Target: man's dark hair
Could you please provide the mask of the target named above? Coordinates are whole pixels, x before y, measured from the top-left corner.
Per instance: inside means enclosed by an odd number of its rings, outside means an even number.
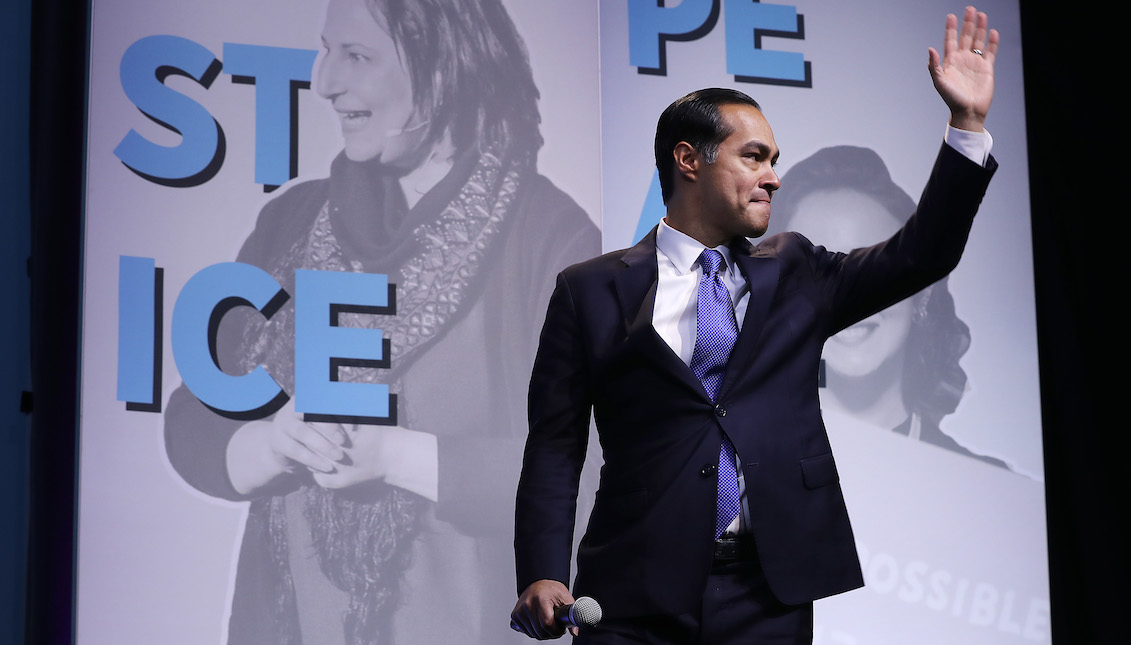
[[[674,186],[674,161],[672,153],[677,143],[686,142],[702,154],[707,164],[714,163],[717,158],[719,144],[733,132],[723,121],[719,108],[726,104],[745,104],[761,110],[760,106],[753,98],[737,90],[722,88],[707,88],[690,93],[678,99],[666,108],[658,120],[654,147],[656,163],[664,204],[670,199]]]

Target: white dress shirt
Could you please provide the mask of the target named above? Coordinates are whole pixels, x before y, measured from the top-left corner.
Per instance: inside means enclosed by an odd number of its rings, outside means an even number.
[[[698,259],[705,247],[693,238],[668,225],[665,219],[659,223],[656,240],[657,252],[658,281],[652,321],[655,331],[684,363],[690,366],[696,338],[696,327],[698,286],[703,274]],[[731,257],[730,250],[725,246],[714,247],[723,257],[726,267],[719,274],[731,297],[738,328],[742,329],[750,294],[748,284]],[[988,132],[975,132],[956,129],[948,125],[943,140],[958,152],[982,166],[987,162],[992,145],[992,138]],[[748,532],[749,505],[745,490],[741,460],[736,456],[742,512],[727,529],[727,534]]]

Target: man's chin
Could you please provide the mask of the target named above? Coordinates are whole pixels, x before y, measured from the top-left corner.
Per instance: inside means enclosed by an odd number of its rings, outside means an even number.
[[[752,223],[751,224],[744,233],[745,237],[752,238],[758,238],[763,236],[767,231],[769,222],[768,217]]]
[[[747,229],[743,234],[749,238],[757,238],[763,236],[768,229],[770,218],[770,211],[769,204],[759,202],[757,212],[749,212],[745,222]]]

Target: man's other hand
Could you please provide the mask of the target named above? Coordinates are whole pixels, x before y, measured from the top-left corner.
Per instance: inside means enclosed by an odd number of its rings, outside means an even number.
[[[575,600],[566,586],[558,580],[537,580],[528,586],[519,597],[511,616],[511,627],[533,638],[541,640],[557,638],[563,635],[565,631],[564,625],[555,619],[555,607],[572,604]],[[577,628],[571,626],[570,631],[572,635],[577,635]]]

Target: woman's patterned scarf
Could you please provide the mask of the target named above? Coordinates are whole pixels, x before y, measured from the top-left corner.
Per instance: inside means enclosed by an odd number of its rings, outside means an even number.
[[[404,372],[431,343],[441,337],[479,293],[478,278],[517,193],[524,165],[509,164],[491,151],[480,152],[462,186],[436,216],[424,215],[411,230],[412,240],[394,240],[384,246],[404,258],[390,282],[395,282],[396,315],[341,314],[340,325],[380,328],[391,344],[390,369],[340,367],[337,375],[340,381],[389,383],[391,392],[399,392]],[[406,569],[424,500],[402,489],[378,483],[360,490],[329,491],[308,480],[302,487],[306,517],[310,525],[322,573],[351,598],[343,619],[347,644],[364,645],[387,641],[400,578]],[[336,200],[332,193],[305,237],[298,239],[288,252],[267,269],[280,284],[292,286],[295,269],[362,272],[368,266],[381,266],[381,258],[349,257],[347,249],[358,248],[335,236],[335,202],[349,204],[350,199]],[[290,301],[268,320],[251,315],[242,340],[243,369],[263,365],[293,394],[294,359],[294,305]],[[295,645],[301,640],[288,557],[285,499],[281,496],[271,499],[269,525],[272,555],[279,574],[276,583],[276,622],[280,644]],[[458,163],[446,181],[461,168]],[[380,211],[365,216],[384,217]],[[412,423],[398,416],[407,427]]]

